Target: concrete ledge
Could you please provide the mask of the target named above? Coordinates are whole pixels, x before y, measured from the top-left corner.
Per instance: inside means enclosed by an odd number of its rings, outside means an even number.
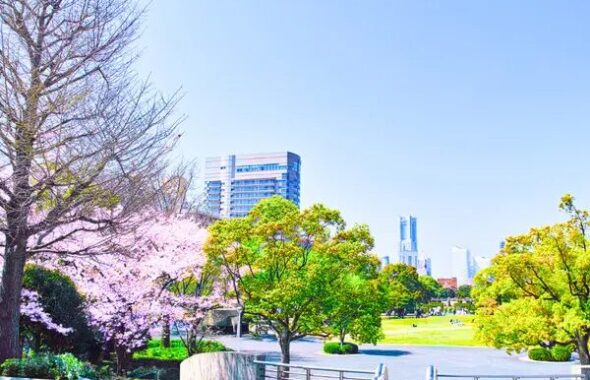
[[[233,352],[215,352],[213,353],[207,353],[197,354],[183,361],[180,366],[180,380],[217,380],[221,379],[228,380],[253,380],[257,379],[257,369],[253,362],[255,360],[265,360],[265,355]]]

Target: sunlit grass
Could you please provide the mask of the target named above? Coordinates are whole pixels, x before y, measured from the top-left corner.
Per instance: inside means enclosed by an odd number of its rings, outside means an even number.
[[[401,319],[385,317],[382,321],[383,331],[386,337],[379,343],[396,344],[423,345],[436,346],[483,346],[483,344],[477,342],[474,335],[473,316],[434,316],[425,318],[405,318]],[[452,324],[450,323],[451,319],[460,321],[462,325]]]

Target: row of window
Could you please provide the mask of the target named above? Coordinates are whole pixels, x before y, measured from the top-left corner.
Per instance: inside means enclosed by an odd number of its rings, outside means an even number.
[[[270,164],[263,164],[249,165],[245,165],[237,166],[235,171],[239,173],[246,172],[267,171],[286,170],[288,166],[284,165],[281,165],[277,163],[272,163]]]

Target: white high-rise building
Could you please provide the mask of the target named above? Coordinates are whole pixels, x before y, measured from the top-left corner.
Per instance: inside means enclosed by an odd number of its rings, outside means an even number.
[[[207,211],[215,216],[226,218],[243,217],[262,199],[277,195],[292,201],[299,207],[300,195],[300,174],[301,160],[299,156],[290,152],[281,152],[277,153],[268,153],[233,155],[206,158],[205,177],[207,200]]]
[[[473,259],[473,276],[479,272],[480,271],[490,266],[491,264],[491,258],[480,256],[475,256]]]
[[[431,258],[425,256],[423,252],[418,256],[418,262],[417,271],[419,275],[425,275],[430,276],[432,275]]]
[[[409,217],[400,217],[399,223],[400,229],[399,261],[399,262],[418,268],[418,252],[417,229],[417,218],[410,215]]]
[[[473,275],[473,262],[471,254],[469,250],[465,248],[458,246],[454,246],[451,250],[451,257],[453,276],[457,278],[457,284],[458,286],[472,283]]]

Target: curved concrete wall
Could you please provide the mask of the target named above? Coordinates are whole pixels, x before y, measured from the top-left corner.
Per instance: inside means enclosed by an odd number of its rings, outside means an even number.
[[[228,380],[257,380],[256,366],[253,363],[254,360],[265,360],[265,355],[259,355],[231,352],[217,352],[209,353],[197,354],[183,361],[180,366],[180,380],[217,380],[221,379]]]

